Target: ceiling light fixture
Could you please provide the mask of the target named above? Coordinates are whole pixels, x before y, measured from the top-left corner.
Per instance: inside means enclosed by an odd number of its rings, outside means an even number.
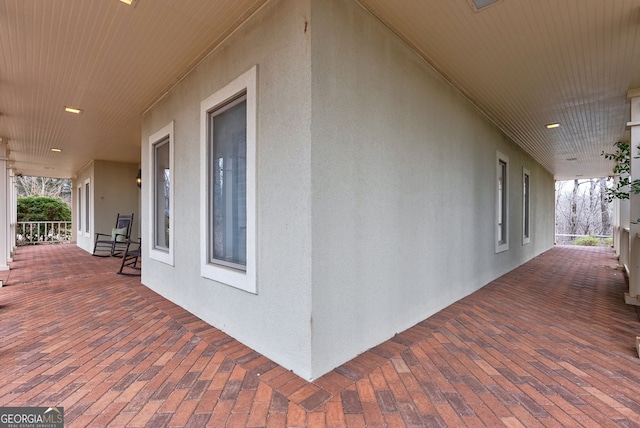
[[[68,106],[65,106],[65,111],[71,113],[75,114],[79,114],[83,112],[82,111],[81,109]]]
[[[54,152],[62,152],[62,149],[58,148],[51,148],[51,151]]]
[[[121,2],[131,6],[135,7],[135,4],[137,0],[120,0]]]
[[[545,125],[547,129],[551,129],[560,127],[560,123],[553,123]]]
[[[480,11],[480,10],[492,5],[493,4],[498,2],[500,0],[471,0],[470,4],[475,11]]]

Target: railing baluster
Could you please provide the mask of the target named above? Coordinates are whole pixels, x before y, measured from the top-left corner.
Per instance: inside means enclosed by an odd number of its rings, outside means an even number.
[[[71,228],[72,222],[60,221],[50,221],[48,222],[17,222],[16,227],[16,244],[20,245],[39,244],[44,243],[48,244],[59,243],[71,243]]]

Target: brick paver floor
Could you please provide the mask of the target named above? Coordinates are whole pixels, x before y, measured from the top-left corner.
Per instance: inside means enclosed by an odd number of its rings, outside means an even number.
[[[626,283],[610,248],[556,247],[442,311],[311,383],[302,379],[144,287],[138,278],[116,275],[119,259],[91,257],[73,245],[20,247],[9,272],[0,272],[5,285],[0,291],[0,406],[64,406],[67,427],[182,427],[387,426],[592,427],[640,427],[640,363],[635,347],[635,337],[640,334],[640,323],[635,307],[624,305]]]

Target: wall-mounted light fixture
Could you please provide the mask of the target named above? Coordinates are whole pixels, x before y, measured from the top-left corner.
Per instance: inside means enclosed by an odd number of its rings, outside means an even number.
[[[136,177],[136,184],[138,188],[141,188],[142,179],[141,178],[141,171],[139,168],[139,170]]]

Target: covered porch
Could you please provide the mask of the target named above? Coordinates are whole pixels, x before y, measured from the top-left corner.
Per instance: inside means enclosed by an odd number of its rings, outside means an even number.
[[[120,260],[94,258],[74,245],[19,247],[9,271],[0,272],[5,287],[0,288],[0,329],[3,343],[0,354],[0,406],[39,406],[54,403],[64,407],[67,427],[108,426],[129,427],[178,426],[560,426],[638,426],[640,422],[640,374],[635,339],[640,330],[637,308],[623,302],[628,285],[611,248],[555,247],[454,304],[316,380],[309,383],[141,285],[138,277],[116,275]]]

